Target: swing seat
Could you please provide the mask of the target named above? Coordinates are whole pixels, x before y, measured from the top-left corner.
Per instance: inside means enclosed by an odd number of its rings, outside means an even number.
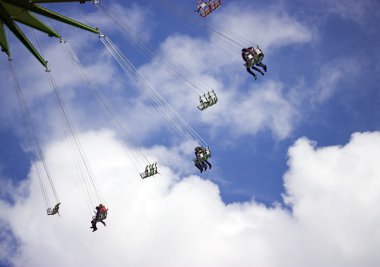
[[[58,214],[59,216],[59,207],[61,203],[57,203],[54,207],[52,210],[52,208],[48,208],[47,211],[47,215],[53,215]]]
[[[142,179],[143,179],[156,175],[154,174],[158,174],[157,163],[153,163],[155,164],[151,164],[147,165],[144,172],[139,174]]]
[[[100,213],[99,218],[98,218],[95,216],[93,216],[93,220],[98,221],[96,222],[102,221],[106,219],[108,214],[108,209],[106,209],[106,210]]]
[[[199,0],[201,1],[198,1],[197,5],[200,16],[205,17],[206,17],[213,11],[221,6],[221,0],[213,1],[215,0],[209,0],[208,3],[204,0]]]
[[[198,107],[199,110],[203,110],[217,103],[218,99],[214,91],[212,89],[212,91],[207,93],[207,99],[205,93],[202,98],[202,96],[199,97],[200,101],[200,105]]]
[[[252,49],[254,50],[252,51],[250,51],[246,57],[247,61],[244,64],[245,67],[250,68],[256,64],[260,63],[263,60],[264,56],[264,55],[260,48],[256,47]]]
[[[101,213],[99,218],[98,221],[105,220],[107,218],[108,212],[108,208],[106,211]]]

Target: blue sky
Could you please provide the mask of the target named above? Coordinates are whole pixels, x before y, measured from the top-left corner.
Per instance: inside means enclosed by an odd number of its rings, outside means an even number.
[[[103,247],[88,245],[101,239],[109,246],[107,261],[114,266],[283,266],[379,266],[380,260],[374,248],[379,246],[380,234],[372,231],[380,219],[375,203],[379,200],[380,169],[377,165],[380,151],[380,135],[379,130],[380,102],[379,2],[374,0],[350,1],[331,0],[305,1],[223,1],[223,6],[204,19],[194,12],[194,1],[167,4],[163,1],[104,1],[102,5],[134,35],[153,49],[154,56],[146,57],[129,41],[125,30],[119,28],[103,13],[91,4],[52,4],[46,6],[101,29],[123,52],[146,79],[207,142],[212,150],[212,170],[200,175],[191,162],[193,155],[192,146],[182,138],[175,142],[159,112],[151,107],[139,90],[111,57],[96,35],[47,20],[72,46],[94,84],[103,91],[130,132],[126,135],[114,128],[96,100],[87,92],[85,83],[72,65],[59,41],[37,34],[80,139],[111,211],[108,227],[90,236],[85,200],[76,187],[76,175],[65,147],[64,123],[60,118],[42,66],[11,35],[10,39],[14,62],[37,132],[63,204],[61,218],[46,218],[36,176],[31,166],[37,164],[24,135],[22,123],[5,54],[0,59],[0,76],[3,95],[0,99],[0,178],[3,185],[0,191],[1,227],[0,266],[46,266],[49,256],[41,256],[34,246],[61,260],[58,266],[98,266],[103,260],[95,256]],[[226,28],[263,49],[268,72],[254,80],[242,66],[240,48],[217,39],[206,29],[206,25],[212,29]],[[165,69],[162,57],[186,68],[185,74],[202,85],[214,88],[219,98],[218,104],[201,112],[196,109],[198,97],[172,71]],[[142,183],[122,148],[121,141],[133,152],[142,152],[163,167],[161,174]],[[153,250],[146,259],[140,250],[147,247]],[[62,249],[68,247],[72,257],[65,258]],[[79,239],[77,245],[70,242],[69,236]],[[134,147],[131,141],[138,141],[142,146]],[[24,27],[29,37],[33,36],[28,28]],[[44,241],[35,241],[38,233]],[[43,224],[45,231],[34,226]],[[32,213],[31,223],[26,223]]]

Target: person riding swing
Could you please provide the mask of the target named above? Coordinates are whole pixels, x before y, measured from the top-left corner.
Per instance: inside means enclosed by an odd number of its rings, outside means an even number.
[[[98,205],[100,206],[96,206],[96,215],[92,218],[91,225],[93,226],[89,227],[93,229],[93,232],[97,230],[97,225],[96,227],[97,222],[101,222],[105,227],[106,225],[106,223],[102,220],[106,219],[108,210],[104,205],[100,204]]]
[[[259,72],[264,76],[264,72],[260,70],[261,69],[255,67],[255,65],[258,66],[262,67],[265,72],[267,71],[267,66],[261,62],[263,61],[264,55],[261,49],[257,46],[256,48],[251,47],[245,48],[242,49],[242,57],[245,62],[244,66],[245,65],[247,70],[250,74],[254,76],[255,80],[257,79],[257,75],[251,70],[251,68]]]

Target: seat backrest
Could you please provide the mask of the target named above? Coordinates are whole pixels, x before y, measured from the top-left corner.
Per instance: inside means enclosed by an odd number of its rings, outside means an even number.
[[[256,47],[255,46],[254,50],[256,54],[262,54],[262,52],[260,48]]]
[[[100,216],[99,220],[103,220],[107,218],[107,212],[103,212],[105,213],[101,213]]]
[[[207,8],[208,5],[203,1],[202,0],[199,4],[198,2],[198,7],[203,8]]]

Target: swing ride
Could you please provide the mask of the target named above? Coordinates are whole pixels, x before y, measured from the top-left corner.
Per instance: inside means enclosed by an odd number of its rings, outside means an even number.
[[[126,74],[134,83],[144,96],[150,99],[153,105],[163,116],[175,137],[180,140],[190,142],[195,148],[195,158],[192,163],[202,172],[212,168],[208,161],[211,157],[210,147],[202,138],[149,82],[111,39],[97,28],[92,27],[45,8],[39,4],[76,2],[83,3],[92,1],[102,12],[119,26],[133,44],[147,57],[153,57],[155,49],[131,34],[131,30],[120,22],[121,20],[112,15],[99,1],[51,0],[0,0],[0,42],[1,50],[7,55],[21,112],[27,126],[27,134],[33,142],[34,153],[43,164],[35,164],[44,197],[47,215],[59,214],[60,203],[49,169],[47,165],[22,91],[13,64],[5,28],[6,26],[40,63],[45,69],[49,84],[56,97],[68,136],[70,149],[73,155],[73,159],[81,170],[79,174],[81,181],[81,186],[86,189],[86,199],[90,207],[96,207],[99,212],[91,220],[94,232],[96,228],[96,222],[102,222],[107,218],[108,210],[104,205],[97,203],[105,203],[100,188],[97,184],[94,176],[70,118],[69,113],[64,104],[59,89],[44,57],[42,52],[37,50],[17,24],[20,23],[59,39],[71,61],[86,83],[89,90],[116,126],[118,133],[124,136],[128,134],[128,130],[122,122],[114,108],[102,91],[93,84],[72,47],[60,34],[36,17],[35,14],[48,18],[97,34],[105,47]],[[207,87],[197,79],[190,72],[170,58],[164,57],[161,64],[182,81],[185,86],[195,92],[199,97],[198,110],[202,111],[217,104],[218,98],[212,87],[205,93],[201,93]],[[145,179],[159,174],[157,162],[151,163],[143,152],[130,151],[122,141],[122,146],[130,156],[141,179]],[[206,27],[212,34],[221,40],[229,47],[250,47],[243,39],[223,28],[213,29]],[[221,1],[211,0],[207,1],[197,1],[197,11],[202,18],[208,16],[214,11],[221,6]],[[246,55],[259,57],[264,55],[260,49],[260,53]],[[134,143],[134,147],[141,147],[139,143]],[[142,173],[141,166],[146,166]],[[262,58],[256,58],[261,62]]]
[[[61,38],[60,34],[38,19],[33,13],[59,21],[75,27],[95,33],[100,34],[99,30],[81,23],[72,19],[38,5],[38,3],[49,3],[58,2],[62,3],[67,2],[80,2],[82,3],[91,0],[83,0],[79,1],[69,0],[0,0],[0,44],[2,52],[4,52],[10,57],[11,55],[7,39],[5,33],[4,25],[6,26],[44,67],[47,67],[47,62],[36,49],[20,28],[16,23],[17,22],[21,23],[47,34],[51,37]]]

